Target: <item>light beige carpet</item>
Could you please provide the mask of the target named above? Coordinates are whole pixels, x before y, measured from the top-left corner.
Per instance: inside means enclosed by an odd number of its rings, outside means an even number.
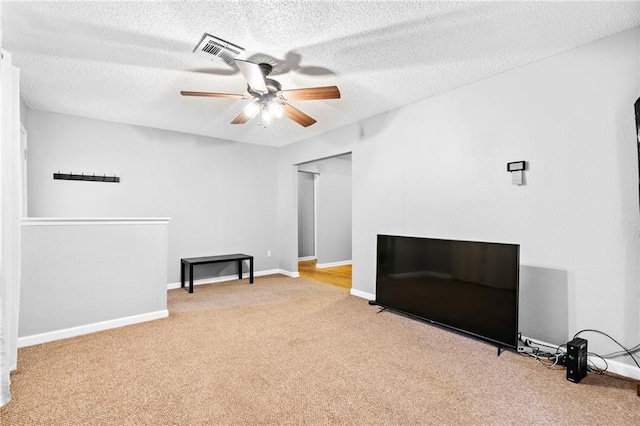
[[[19,350],[19,371],[12,376],[13,401],[0,410],[0,425],[219,425],[346,424],[423,425],[436,424],[475,425],[530,424],[623,425],[640,424],[640,398],[636,397],[635,383],[602,375],[590,375],[577,385],[566,381],[564,370],[550,370],[530,358],[507,352],[498,357],[493,346],[389,312],[378,313],[378,309],[338,287],[280,276],[258,277],[252,286],[245,280],[196,287],[194,295],[181,290],[169,291],[170,318],[26,348]]]

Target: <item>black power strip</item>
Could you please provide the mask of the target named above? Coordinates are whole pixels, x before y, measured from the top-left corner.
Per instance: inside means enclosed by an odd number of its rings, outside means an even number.
[[[587,359],[588,355],[587,348],[587,340],[580,338],[574,338],[573,340],[567,343],[567,361],[566,370],[567,374],[566,376],[567,380],[578,384],[583,378],[587,376]]]

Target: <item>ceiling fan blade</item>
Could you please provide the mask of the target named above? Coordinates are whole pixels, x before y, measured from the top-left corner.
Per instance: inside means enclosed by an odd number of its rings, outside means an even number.
[[[247,116],[244,112],[242,112],[236,117],[235,117],[231,124],[243,124],[247,122],[250,118],[251,117]]]
[[[333,99],[337,99],[341,97],[340,92],[337,86],[327,86],[323,87],[319,87],[287,90],[280,91],[278,94],[281,99],[289,101],[294,100],[310,100]]]
[[[265,78],[259,65],[252,62],[240,60],[235,59],[235,62],[239,69],[241,73],[247,82],[250,88],[260,93],[267,93],[268,91],[267,86],[266,88]]]
[[[249,97],[245,95],[223,93],[207,92],[183,91],[181,91],[181,96],[190,96],[213,97],[230,98],[241,99],[246,99]]]
[[[316,120],[299,110],[285,103],[282,103],[283,110],[285,115],[292,120],[304,127],[307,127],[316,123]]]

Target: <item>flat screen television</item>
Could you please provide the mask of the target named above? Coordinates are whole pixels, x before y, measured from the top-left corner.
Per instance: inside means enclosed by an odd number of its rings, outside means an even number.
[[[503,347],[517,348],[518,334],[519,250],[519,245],[509,244],[384,235],[378,235],[377,244],[376,304],[417,318],[462,332]]]

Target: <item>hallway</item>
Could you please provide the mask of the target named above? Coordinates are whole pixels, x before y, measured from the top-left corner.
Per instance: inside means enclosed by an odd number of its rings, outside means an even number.
[[[309,261],[300,261],[298,265],[299,277],[311,280],[329,284],[349,289],[351,289],[352,279],[352,264],[326,268],[316,268],[316,260],[311,260]]]

